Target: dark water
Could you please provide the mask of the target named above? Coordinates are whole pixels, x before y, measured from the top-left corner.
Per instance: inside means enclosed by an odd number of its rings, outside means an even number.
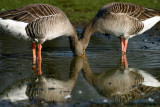
[[[87,58],[77,57],[73,57],[69,46],[68,37],[61,37],[51,41],[44,43],[42,51],[42,65],[41,67],[43,74],[42,76],[33,75],[32,64],[31,43],[8,36],[0,36],[0,106],[13,106],[17,105],[26,106],[47,106],[51,105],[58,106],[66,106],[75,105],[79,106],[88,105],[108,105],[112,104],[121,105],[143,104],[150,105],[160,105],[160,37],[152,35],[144,34],[133,38],[129,40],[127,52],[127,60],[129,65],[128,68],[123,68],[120,64],[120,46],[119,39],[113,36],[107,37],[101,34],[96,34],[92,36],[89,46],[86,51]],[[81,29],[77,29],[79,36],[82,31]]]

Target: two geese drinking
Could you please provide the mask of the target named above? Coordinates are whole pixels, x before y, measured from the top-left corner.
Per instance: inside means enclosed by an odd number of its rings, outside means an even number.
[[[22,38],[23,39],[32,41],[32,46],[33,62],[35,63],[36,59],[41,60],[41,53],[42,45],[45,41],[54,39],[55,38],[66,35],[69,36],[69,40],[71,49],[74,55],[81,56],[85,56],[85,49],[87,48],[90,38],[92,34],[97,32],[114,35],[120,38],[121,48],[121,55],[125,55],[127,49],[128,39],[137,35],[141,34],[154,26],[160,19],[160,11],[153,9],[138,6],[133,4],[125,3],[111,3],[105,5],[100,9],[96,15],[86,26],[80,39],[79,40],[76,31],[74,27],[70,22],[64,12],[57,7],[46,4],[33,4],[29,5],[16,9],[0,13],[0,26],[2,30],[4,35],[12,35],[18,38]],[[36,56],[36,47],[38,52],[37,57]]]

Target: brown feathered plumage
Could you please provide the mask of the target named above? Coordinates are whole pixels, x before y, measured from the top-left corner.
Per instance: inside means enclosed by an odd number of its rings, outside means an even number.
[[[160,15],[160,11],[155,9],[146,8],[136,5],[128,3],[113,3],[105,5],[99,10],[99,11],[97,15],[98,17],[99,15],[105,17],[106,15],[107,14],[111,12],[116,13],[124,13],[129,16],[133,17],[141,21],[143,21],[147,19],[155,16],[159,16]]]
[[[39,18],[46,16],[49,16],[57,14],[62,14],[63,12],[61,10],[54,6],[47,4],[31,4],[17,9],[15,9],[8,11],[0,13],[0,17],[4,19],[10,19],[20,21],[27,22],[27,23],[31,22],[36,19]]]
[[[159,10],[147,8],[132,4],[128,3],[121,3],[117,2],[119,3],[112,3],[104,5],[97,13],[95,17],[88,23],[83,32],[83,37],[81,38],[90,37],[93,33],[97,32],[114,35],[120,37],[121,47],[121,54],[126,54],[127,47],[128,43],[128,39],[135,36],[143,33],[151,28],[157,23],[160,21],[160,12]],[[84,39],[83,39],[84,41],[86,40]]]

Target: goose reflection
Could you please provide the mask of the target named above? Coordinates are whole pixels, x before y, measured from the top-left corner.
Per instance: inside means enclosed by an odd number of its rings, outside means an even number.
[[[71,71],[69,79],[67,81],[63,80],[60,80],[52,78],[47,78],[39,73],[39,70],[37,73],[39,74],[38,78],[28,85],[26,92],[26,94],[29,98],[29,99],[33,101],[38,101],[53,102],[66,102],[68,98],[69,98],[73,88],[74,88],[78,75],[79,72],[83,66],[83,58],[76,56],[72,59],[71,67],[70,65],[70,71]]]
[[[34,71],[35,69],[33,77],[23,80],[19,80],[19,84],[11,86],[10,89],[6,89],[2,92],[3,94],[4,95],[0,95],[0,99],[3,100],[8,100],[13,102],[22,101],[28,101],[28,99],[31,101],[39,102],[43,101],[48,102],[66,102],[67,100],[70,96],[71,92],[74,87],[80,70],[82,69],[83,65],[83,58],[78,56],[75,56],[72,60],[72,61],[70,65],[70,71],[69,78],[66,80],[59,80],[55,78],[44,76],[46,75],[42,75],[41,67],[41,63],[40,62],[37,69],[35,66]],[[17,80],[16,84],[18,83],[18,81]],[[37,73],[38,75],[38,76],[36,75]],[[27,85],[25,84],[26,82],[27,84]]]
[[[91,85],[97,90],[99,94],[114,101],[123,102],[135,100],[139,98],[143,97],[147,94],[160,90],[160,82],[154,77],[146,72],[145,71],[134,68],[132,68],[128,67],[128,63],[127,60],[126,55],[122,55],[124,56],[121,56],[120,65],[119,67],[113,70],[101,73],[102,74],[96,74],[91,71],[88,61],[85,61],[84,65],[82,69],[83,74],[85,78],[89,83]]]

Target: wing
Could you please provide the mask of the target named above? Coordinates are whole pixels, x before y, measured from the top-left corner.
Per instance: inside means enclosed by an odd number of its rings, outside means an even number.
[[[46,16],[51,16],[57,14],[63,14],[65,15],[63,11],[56,7],[48,4],[31,4],[17,9],[9,10],[11,11],[1,12],[0,14],[0,18],[5,19],[10,19],[14,20],[21,21],[29,23],[36,19]]]
[[[110,13],[110,12],[117,13],[125,13],[125,14],[135,18],[141,21],[143,21],[149,18],[156,16],[160,16],[160,11],[153,9],[141,7],[133,4],[125,3],[110,3],[112,4],[108,4],[102,7],[97,14],[98,17],[99,15],[103,17],[104,17]]]

